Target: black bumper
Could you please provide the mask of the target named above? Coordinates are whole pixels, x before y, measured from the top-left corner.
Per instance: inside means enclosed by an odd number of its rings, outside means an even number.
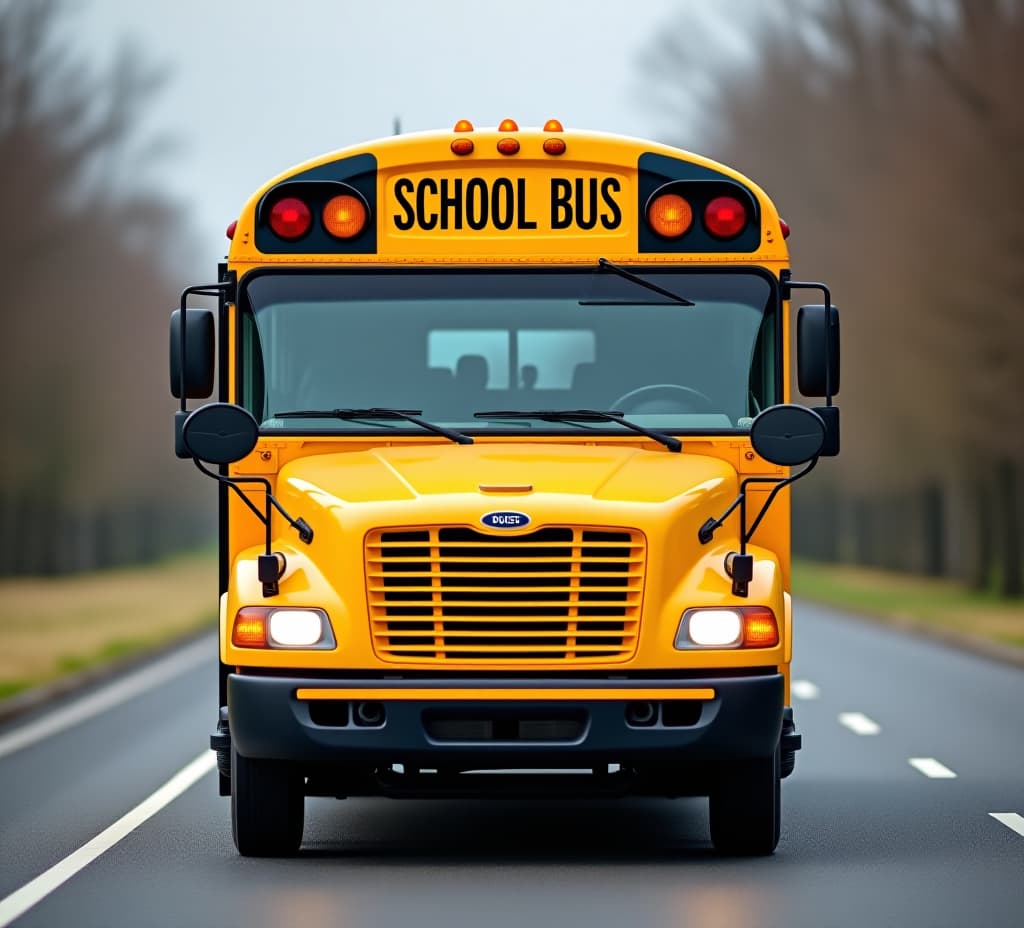
[[[608,763],[628,765],[685,764],[770,756],[783,734],[783,677],[779,674],[675,680],[501,680],[465,679],[380,681],[269,677],[234,674],[228,676],[229,735],[239,753],[246,757],[292,761],[302,764],[370,767],[397,764],[434,768],[588,767]],[[343,695],[347,691],[358,694],[355,699],[312,700],[309,692],[327,690]],[[713,691],[711,698],[672,700],[673,691],[688,695],[699,688]],[[653,701],[655,719],[638,721],[636,709]],[[793,732],[783,738],[782,751],[798,749],[801,737]],[[362,702],[383,713],[383,718],[358,718]],[[430,690],[446,691],[435,699]],[[449,698],[456,687],[460,698]]]

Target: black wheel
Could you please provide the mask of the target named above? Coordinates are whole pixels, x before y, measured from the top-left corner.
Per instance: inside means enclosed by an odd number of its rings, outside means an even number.
[[[622,410],[628,413],[634,407],[640,404],[661,401],[665,401],[685,407],[685,411],[698,412],[713,412],[717,411],[713,402],[707,395],[691,387],[675,384],[655,384],[641,387],[628,392],[614,401],[610,408],[614,410]]]
[[[723,770],[709,798],[711,841],[720,853],[734,855],[760,856],[772,854],[779,842],[781,817],[780,758],[778,749],[772,757],[738,762]]]
[[[297,852],[301,843],[304,813],[304,782],[301,774],[285,762],[245,758],[232,746],[231,805],[233,838],[239,853],[246,856],[288,856]]]

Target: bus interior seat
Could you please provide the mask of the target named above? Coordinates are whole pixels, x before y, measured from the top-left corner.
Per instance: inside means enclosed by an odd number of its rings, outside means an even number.
[[[607,399],[606,375],[598,365],[592,362],[583,362],[576,365],[572,380],[572,393],[574,401],[585,407],[600,407]]]
[[[448,367],[428,367],[426,371],[422,386],[422,393],[416,401],[416,405],[423,408],[428,415],[435,415],[443,418],[451,415],[452,401],[456,394],[456,386],[453,372]]]
[[[481,355],[472,354],[461,356],[457,361],[454,380],[456,397],[457,402],[463,414],[468,415],[479,409],[485,398],[485,392],[489,377],[489,369],[487,359]]]

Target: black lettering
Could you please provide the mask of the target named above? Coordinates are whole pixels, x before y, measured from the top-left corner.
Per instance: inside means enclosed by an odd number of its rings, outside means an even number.
[[[576,196],[576,225],[583,230],[590,230],[595,227],[597,220],[597,178],[588,178],[576,178],[575,186]]]
[[[441,182],[440,202],[441,224],[440,228],[446,230],[450,228],[461,230],[463,221],[462,198],[462,178],[455,178],[453,182],[454,192],[449,194],[449,180],[445,177]],[[454,223],[449,225],[449,213],[454,209]]]
[[[396,181],[394,191],[396,201],[403,210],[405,215],[396,214],[392,217],[396,227],[403,232],[411,229],[415,222],[415,213],[411,204],[406,197],[406,193],[412,193],[414,189],[414,183],[408,178],[401,178]]]
[[[486,182],[481,178],[471,178],[466,185],[466,220],[469,227],[474,230],[481,230],[488,224],[488,190]]]
[[[517,222],[517,228],[521,230],[524,229],[537,229],[537,221],[526,218],[526,178],[518,178],[516,182]]]
[[[562,178],[551,178],[551,228],[555,230],[562,230],[570,227],[573,221],[572,192],[572,185],[569,180]]]
[[[603,201],[608,208],[607,212],[601,211],[601,222],[604,228],[610,230],[618,228],[621,224],[622,212],[612,193],[619,193],[622,187],[616,178],[609,177],[603,180],[601,186],[601,193]]]
[[[511,181],[507,178],[499,178],[495,182],[491,192],[491,216],[494,227],[500,230],[506,230],[511,227],[515,212],[515,193]]]
[[[427,213],[426,208],[426,195],[428,191],[434,195],[438,193],[437,182],[430,178],[424,178],[419,183],[416,190],[417,218],[418,225],[425,230],[432,230],[438,225],[438,216],[437,212]]]

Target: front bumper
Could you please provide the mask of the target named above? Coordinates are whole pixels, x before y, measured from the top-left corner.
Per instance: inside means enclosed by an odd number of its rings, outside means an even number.
[[[475,769],[594,767],[604,764],[644,767],[712,764],[733,759],[770,756],[781,742],[784,712],[782,675],[704,677],[684,680],[522,679],[333,680],[230,674],[227,681],[230,737],[239,753],[246,757],[292,761],[311,769],[319,765],[371,768],[399,764],[422,768]],[[799,735],[789,732],[782,751],[799,749]]]

